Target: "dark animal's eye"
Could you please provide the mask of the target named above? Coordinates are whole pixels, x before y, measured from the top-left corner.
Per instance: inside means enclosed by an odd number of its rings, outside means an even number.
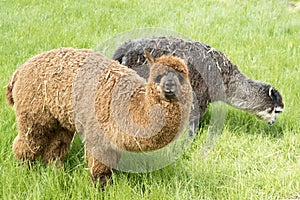
[[[164,75],[158,75],[155,79],[155,81],[156,83],[160,83],[163,76]]]
[[[283,108],[279,107],[275,107],[275,113],[278,114],[283,112]]]
[[[270,108],[266,111],[271,114],[273,111],[273,110],[274,109]]]

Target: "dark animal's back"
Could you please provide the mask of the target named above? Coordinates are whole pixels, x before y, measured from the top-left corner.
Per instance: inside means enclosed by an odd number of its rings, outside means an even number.
[[[155,37],[157,38],[142,39],[129,41],[125,43],[117,49],[112,59],[118,60],[121,63],[135,70],[141,76],[147,79],[149,75],[149,67],[145,64],[144,51],[145,50],[149,51],[155,57],[159,57],[163,55],[170,54],[183,58],[188,65],[191,84],[198,100],[201,116],[203,116],[208,105],[211,101],[224,98],[225,96],[223,88],[224,81],[228,81],[223,78],[223,73],[230,74],[233,66],[226,56],[220,52],[213,49],[209,46],[203,43],[197,41],[187,40],[179,38],[165,37]]]

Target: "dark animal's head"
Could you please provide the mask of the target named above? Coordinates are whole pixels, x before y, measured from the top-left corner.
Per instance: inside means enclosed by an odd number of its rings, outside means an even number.
[[[150,65],[150,75],[148,81],[153,83],[157,86],[157,90],[161,92],[164,99],[168,101],[176,101],[183,97],[187,91],[191,91],[191,88],[188,76],[188,70],[187,66],[181,58],[176,57],[169,55],[165,55],[161,57],[155,59],[149,52],[145,51],[145,56],[147,60]]]
[[[259,103],[257,107],[255,108],[254,113],[255,115],[264,120],[267,121],[268,124],[271,125],[275,122],[276,118],[276,116],[282,112],[283,112],[284,108],[284,106],[281,95],[280,94],[276,89],[268,85],[263,91],[263,93],[261,97],[263,101]]]

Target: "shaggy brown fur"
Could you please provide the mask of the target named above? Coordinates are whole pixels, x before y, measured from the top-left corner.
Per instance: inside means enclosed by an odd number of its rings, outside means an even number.
[[[116,84],[126,71],[128,71],[128,68],[122,67],[118,64],[114,65],[111,65],[104,73],[98,85],[96,93],[96,114],[99,120],[100,126],[105,133],[115,133],[106,135],[109,139],[109,140],[121,148],[128,151],[147,151],[159,149],[171,142],[175,137],[178,132],[183,119],[185,120],[188,115],[185,111],[189,108],[183,108],[182,102],[177,101],[171,102],[167,101],[160,91],[157,90],[157,86],[152,80],[150,76],[148,86],[141,86],[137,91],[133,93],[129,107],[130,108],[129,112],[130,116],[126,116],[126,119],[121,119],[122,121],[118,124],[128,124],[127,118],[131,119],[132,118],[136,120],[141,126],[146,127],[144,137],[135,137],[127,133],[120,129],[113,116],[123,116],[119,109],[112,110],[111,105],[112,105],[111,101],[116,101],[112,96],[112,91],[117,89]],[[163,113],[158,112],[154,115],[150,113],[152,107],[159,104],[162,106],[167,114],[164,125],[160,132],[151,137],[146,137],[152,127],[158,122],[162,120]],[[187,95],[186,92],[190,91],[186,83],[183,87],[183,95]],[[135,72],[128,77],[128,73],[126,79],[130,80],[134,80],[136,76]],[[123,93],[129,89],[122,88],[116,92],[119,93]],[[181,98],[185,98],[189,101],[191,101],[191,97],[185,97],[181,96]],[[123,106],[121,101],[117,99],[118,102],[121,106],[126,107],[126,105]],[[162,68],[158,68],[163,75],[164,71]],[[130,130],[132,126],[128,125]],[[104,78],[109,75],[109,78]],[[167,60],[170,58],[166,56]]]
[[[171,56],[166,56],[156,59],[146,53],[151,66],[148,83],[136,74],[136,72],[109,59],[101,54],[84,49],[61,48],[43,53],[30,59],[17,70],[7,86],[7,99],[10,104],[14,104],[18,126],[18,134],[14,141],[13,148],[16,157],[21,160],[28,161],[34,161],[39,155],[47,163],[57,160],[62,161],[68,150],[76,130],[85,130],[76,123],[90,119],[76,118],[75,107],[79,108],[80,112],[85,112],[88,118],[89,113],[84,109],[87,105],[77,105],[80,99],[85,98],[77,87],[88,87],[84,82],[78,81],[78,71],[84,71],[93,68],[97,68],[96,80],[98,80],[94,100],[95,106],[97,122],[106,138],[120,149],[131,151],[148,151],[162,148],[174,140],[187,124],[192,101],[191,87],[189,82],[187,66],[182,59]],[[93,180],[99,179],[102,187],[111,175],[111,166],[106,163],[116,165],[120,155],[112,150],[112,154],[98,154],[92,151],[92,147],[99,146],[99,137],[94,133],[84,132],[84,136],[87,142],[86,147],[88,162]],[[176,89],[170,93],[171,88],[167,85],[168,81],[174,83]],[[160,82],[156,82],[157,75],[164,75]],[[82,80],[87,80],[91,78],[86,73]],[[184,81],[180,83],[177,76],[182,76]],[[129,116],[125,114],[127,108]],[[137,129],[140,134],[136,135]]]
[[[91,54],[91,50],[57,49],[36,56],[30,59],[15,72],[7,87],[7,99],[10,104],[14,104],[14,108],[16,113],[18,128],[18,135],[15,139],[13,145],[13,149],[16,157],[21,160],[34,161],[36,157],[41,156],[45,162],[52,161],[56,159],[63,159],[67,152],[75,132],[75,128],[72,113],[73,108],[72,103],[69,99],[72,92],[72,83],[76,75],[76,70],[83,65],[84,59]]]

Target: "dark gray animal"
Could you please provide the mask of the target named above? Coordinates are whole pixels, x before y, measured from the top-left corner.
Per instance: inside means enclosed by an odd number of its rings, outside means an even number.
[[[200,118],[204,115],[209,103],[216,101],[223,101],[230,105],[254,114],[261,119],[265,120],[268,124],[272,125],[275,121],[277,115],[283,111],[284,105],[280,93],[269,84],[250,79],[239,71],[238,67],[234,64],[221,52],[203,43],[197,41],[187,40],[179,38],[167,37],[156,37],[152,38],[133,40],[124,43],[117,49],[113,57],[114,60],[118,60],[121,64],[125,65],[137,71],[139,75],[145,78],[149,78],[149,68],[145,61],[144,54],[144,50],[149,51],[155,57],[159,57],[164,54],[171,54],[182,58],[188,63],[190,80],[198,101],[200,114]]]

